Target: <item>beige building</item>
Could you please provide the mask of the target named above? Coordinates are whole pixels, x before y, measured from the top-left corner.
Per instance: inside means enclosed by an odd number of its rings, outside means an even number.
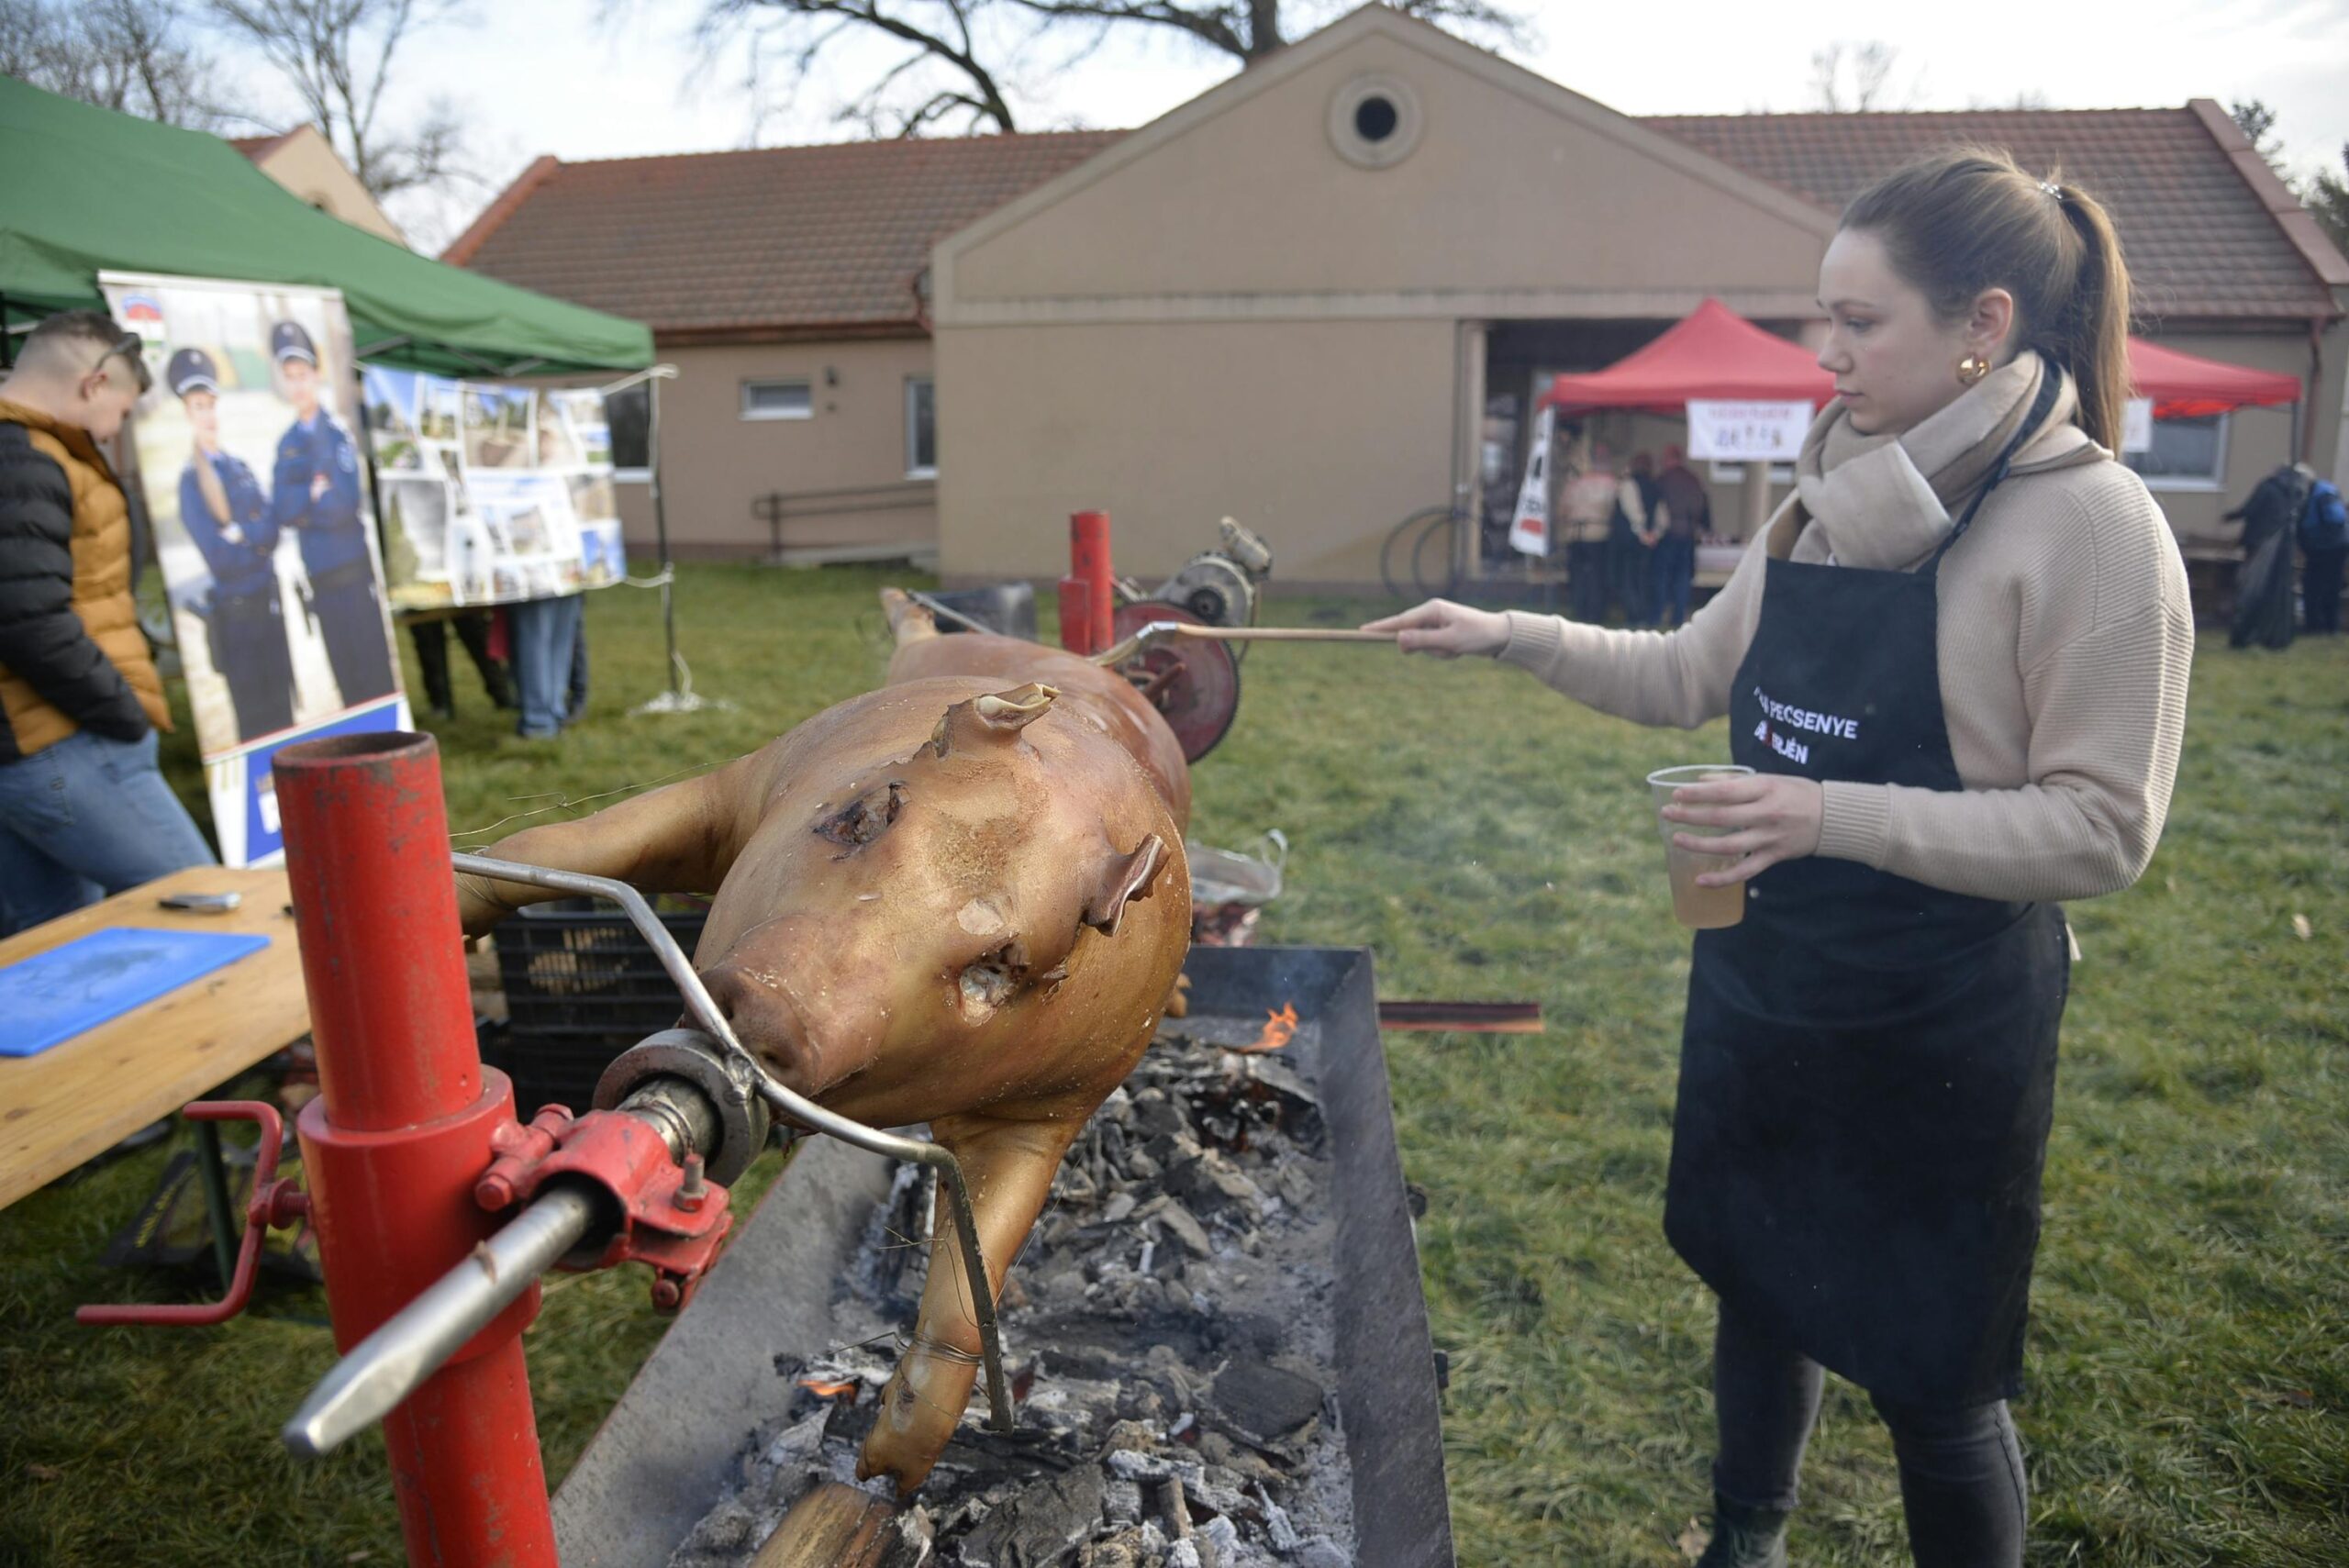
[[[280,135],[229,139],[232,145],[274,182],[320,210],[406,249],[408,242],[317,127],[306,124]]]
[[[785,497],[785,547],[874,552],[933,542],[950,578],[1052,577],[1064,570],[1067,513],[1097,506],[1113,515],[1119,568],[1146,579],[1174,567],[1233,514],[1272,543],[1286,584],[1375,584],[1382,543],[1399,518],[1431,506],[1499,511],[1514,492],[1534,394],[1556,372],[1600,368],[1652,339],[1709,295],[1797,341],[1817,334],[1816,270],[1844,200],[1912,154],[1957,140],[1996,142],[2107,197],[2140,284],[2141,331],[2185,351],[2292,373],[2308,390],[2299,407],[2163,423],[2141,465],[2190,552],[2224,551],[2220,513],[2298,448],[2326,472],[2343,468],[2349,266],[2212,102],[2154,110],[1632,117],[1376,6],[1358,11],[1138,131],[807,149],[537,168],[488,210],[450,257],[554,295],[646,319],[682,373],[662,402],[662,472],[680,553],[761,553],[774,543],[759,503]],[[1620,450],[1678,440],[1677,420],[1618,417],[1605,429]],[[1736,475],[1720,475],[1714,510],[1726,528],[1742,516]],[[897,505],[890,487],[934,468],[934,492]]]

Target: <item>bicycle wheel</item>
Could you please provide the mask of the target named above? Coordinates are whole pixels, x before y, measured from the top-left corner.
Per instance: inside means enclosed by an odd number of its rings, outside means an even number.
[[[1450,506],[1431,506],[1409,515],[1391,530],[1382,547],[1380,563],[1382,581],[1390,596],[1407,598],[1415,591],[1423,598],[1449,592],[1453,580],[1450,568],[1453,512]],[[1444,551],[1443,588],[1429,588],[1424,569],[1424,553],[1431,535],[1442,538]],[[1398,569],[1408,568],[1408,583],[1398,576]]]
[[[1420,533],[1413,552],[1413,577],[1415,585],[1423,596],[1453,596],[1462,582],[1457,566],[1458,532],[1464,519],[1459,513],[1447,509],[1439,519],[1431,523]]]

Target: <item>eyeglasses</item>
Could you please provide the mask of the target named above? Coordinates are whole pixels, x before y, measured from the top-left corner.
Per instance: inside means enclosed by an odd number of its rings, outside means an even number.
[[[133,370],[140,396],[145,395],[151,389],[151,375],[143,359],[144,341],[136,334],[125,334],[97,359],[91,367],[93,373],[104,371],[107,361],[118,355],[124,358]]]

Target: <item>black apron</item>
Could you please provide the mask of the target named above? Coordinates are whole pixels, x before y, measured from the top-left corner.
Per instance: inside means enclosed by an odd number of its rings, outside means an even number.
[[[2068,984],[2068,937],[2056,905],[2005,903],[1942,891],[1854,862],[1815,856],[1775,865],[1751,881],[1742,923],[1696,934],[1664,1223],[1675,1249],[1719,1295],[1771,1325],[1814,1360],[1893,1403],[1943,1407],[1987,1403],[2017,1393],[2061,1017]],[[2048,373],[2039,402],[1934,558],[1913,573],[1769,560],[1759,626],[1737,675],[1731,710],[1733,759],[1765,773],[1940,790],[1959,790],[1941,700],[1936,639],[1938,567],[2049,406],[2058,377]]]

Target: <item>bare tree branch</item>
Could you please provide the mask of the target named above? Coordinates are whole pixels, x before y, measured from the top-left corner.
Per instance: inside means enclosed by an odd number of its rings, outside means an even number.
[[[1339,13],[1341,0],[708,0],[696,32],[707,54],[746,39],[754,89],[766,42],[780,39],[786,50],[791,90],[816,80],[818,65],[863,38],[885,37],[917,50],[858,86],[836,111],[834,117],[863,125],[874,136],[916,134],[959,121],[963,129],[1015,130],[1014,87],[1026,56],[1050,57],[1052,72],[1063,72],[1116,34],[1176,33],[1198,47],[1246,64],[1268,57],[1286,45],[1285,22],[1306,29]],[[1497,47],[1531,48],[1538,41],[1527,17],[1491,0],[1395,0],[1396,10]]]
[[[981,60],[973,19],[999,4],[999,0],[710,0],[697,29],[706,46],[714,46],[740,32],[751,34],[754,72],[762,38],[779,33],[789,50],[791,86],[796,88],[813,75],[825,53],[844,37],[878,35],[911,47],[913,52],[870,83],[838,111],[838,117],[863,122],[873,134],[911,135],[958,109],[966,113],[973,129],[1017,130],[1016,117],[995,71]],[[907,107],[891,91],[910,79],[921,96]]]
[[[295,92],[309,120],[317,125],[374,199],[438,186],[451,179],[477,179],[459,162],[463,124],[454,104],[439,98],[403,133],[395,134],[380,123],[398,52],[407,38],[437,22],[452,8],[453,0],[208,0],[208,13],[217,28],[268,61]]]
[[[178,0],[83,0],[80,5],[52,0],[0,0],[0,72],[63,95],[166,123],[209,130],[217,129],[232,112],[211,98],[206,84],[216,76],[211,63],[197,49]]]
[[[1816,50],[1811,57],[1812,72],[1810,85],[1813,108],[1832,114],[1902,108],[1915,96],[1913,90],[1894,94],[1889,85],[1899,55],[1897,47],[1873,39],[1855,44],[1839,40]],[[1845,82],[1845,64],[1850,64],[1848,87]]]

